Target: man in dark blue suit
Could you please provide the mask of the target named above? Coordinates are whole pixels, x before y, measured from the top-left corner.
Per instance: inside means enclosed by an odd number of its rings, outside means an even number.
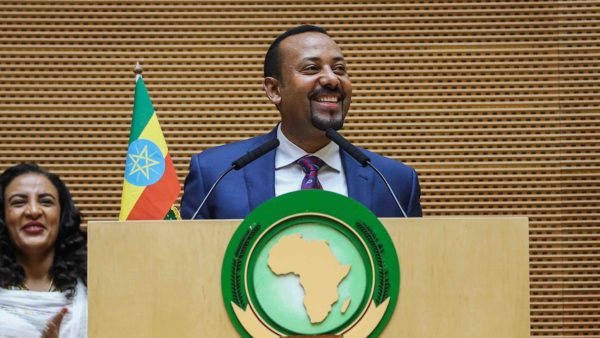
[[[281,122],[270,133],[242,141],[209,149],[192,157],[181,204],[181,214],[184,219],[191,218],[213,183],[234,161],[268,140],[278,138],[281,145],[240,170],[231,172],[214,190],[196,218],[239,219],[246,217],[254,208],[272,197],[303,188],[321,188],[342,194],[359,201],[380,217],[403,217],[401,212],[382,180],[370,168],[362,166],[325,136],[326,128],[341,129],[350,105],[352,88],[342,52],[325,30],[319,27],[306,25],[294,28],[282,34],[273,42],[266,55],[264,67],[264,90],[281,114]],[[397,161],[361,149],[388,180],[408,216],[416,217],[421,216],[419,180],[414,169]]]

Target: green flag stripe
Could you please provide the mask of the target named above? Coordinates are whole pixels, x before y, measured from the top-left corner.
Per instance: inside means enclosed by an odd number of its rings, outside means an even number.
[[[133,114],[132,119],[130,136],[129,143],[135,141],[143,131],[149,121],[154,113],[154,109],[142,77],[140,77],[137,81],[135,90]]]

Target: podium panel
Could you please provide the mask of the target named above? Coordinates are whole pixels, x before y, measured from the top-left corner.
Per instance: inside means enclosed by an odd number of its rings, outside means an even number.
[[[380,219],[390,234],[399,256],[401,276],[400,293],[395,311],[381,337],[479,337],[529,337],[529,317],[528,230],[527,217],[499,217],[495,218],[440,218]],[[230,239],[240,220],[206,220],[202,221],[178,221],[90,222],[88,227],[89,257],[89,337],[234,337],[239,335],[228,318],[221,296],[221,262]]]

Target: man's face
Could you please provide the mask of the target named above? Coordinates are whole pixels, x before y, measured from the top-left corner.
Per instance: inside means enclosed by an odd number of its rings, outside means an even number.
[[[334,41],[326,35],[316,32],[308,32],[292,36],[282,41],[279,50],[281,62],[281,79],[279,79],[279,102],[275,102],[279,107],[282,117],[283,127],[288,130],[294,129],[304,134],[324,131],[328,128],[340,129],[350,106],[352,87],[346,68],[346,64],[342,52]]]

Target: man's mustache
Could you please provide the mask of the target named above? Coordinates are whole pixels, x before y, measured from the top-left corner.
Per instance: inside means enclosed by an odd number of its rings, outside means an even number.
[[[329,95],[334,96],[338,96],[343,100],[346,96],[344,92],[341,88],[337,87],[335,90],[326,88],[321,88],[314,91],[310,93],[309,98],[314,99],[319,96],[325,96]]]

